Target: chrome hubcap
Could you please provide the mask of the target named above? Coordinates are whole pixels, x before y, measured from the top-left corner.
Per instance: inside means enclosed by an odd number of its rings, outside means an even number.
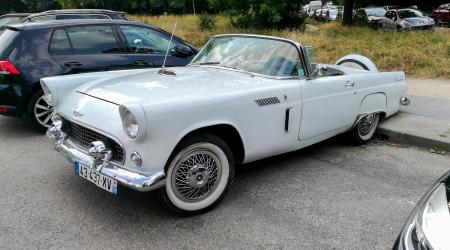
[[[51,124],[51,119],[53,112],[53,107],[48,104],[43,98],[43,96],[41,96],[37,101],[35,106],[34,109],[34,114],[36,118],[37,121],[43,126],[48,128]]]
[[[369,114],[361,120],[358,124],[358,130],[360,135],[363,136],[364,136],[370,133],[373,127],[375,119],[375,114]]]
[[[182,157],[175,167],[172,176],[172,188],[176,196],[180,199],[186,202],[198,202],[205,199],[211,195],[217,187],[221,177],[221,171],[222,167],[219,160],[215,154],[209,151],[203,150],[194,150]]]

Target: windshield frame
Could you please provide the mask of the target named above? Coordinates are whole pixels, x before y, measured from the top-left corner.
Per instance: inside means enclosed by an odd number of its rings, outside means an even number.
[[[286,79],[306,79],[311,73],[304,55],[305,51],[304,46],[299,43],[292,40],[278,37],[268,36],[262,35],[240,34],[222,34],[220,35],[216,35],[209,38],[207,43],[201,49],[187,66],[200,67],[204,67],[219,68],[234,71],[246,73],[256,76],[265,77],[265,78],[281,80]],[[226,67],[217,65],[202,65],[193,63],[201,54],[204,49],[205,49],[209,42],[216,38],[222,38],[224,37],[238,37],[249,38],[262,39],[273,40],[277,41],[286,42],[294,46],[297,52],[300,59],[301,65],[305,73],[305,76],[273,76],[261,74],[240,69],[234,69],[230,67]]]

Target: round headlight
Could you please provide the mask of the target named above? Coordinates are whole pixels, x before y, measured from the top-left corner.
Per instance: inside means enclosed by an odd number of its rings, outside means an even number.
[[[125,130],[125,131],[130,138],[134,139],[138,136],[139,130],[139,126],[136,119],[132,113],[130,111],[126,111],[123,116],[123,126]]]

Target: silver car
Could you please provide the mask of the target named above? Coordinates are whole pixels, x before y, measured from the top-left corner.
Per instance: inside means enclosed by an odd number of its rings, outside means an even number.
[[[429,17],[423,15],[421,11],[413,9],[400,9],[396,10],[390,10],[386,12],[385,16],[379,20],[379,28],[401,31],[420,30],[426,30],[433,31],[435,27],[435,23],[433,19]]]

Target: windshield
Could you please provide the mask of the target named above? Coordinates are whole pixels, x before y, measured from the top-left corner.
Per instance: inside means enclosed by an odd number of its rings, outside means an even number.
[[[398,14],[401,19],[407,18],[422,17],[423,17],[423,15],[420,11],[409,9],[407,10],[402,10],[398,11]]]
[[[259,37],[226,36],[212,38],[205,46],[191,64],[194,65],[210,65],[231,68],[274,77],[300,77],[306,75],[302,67],[297,48],[289,42]]]
[[[384,8],[368,8],[367,10],[366,8],[366,12],[367,16],[371,16],[382,17],[385,15],[386,11]]]

